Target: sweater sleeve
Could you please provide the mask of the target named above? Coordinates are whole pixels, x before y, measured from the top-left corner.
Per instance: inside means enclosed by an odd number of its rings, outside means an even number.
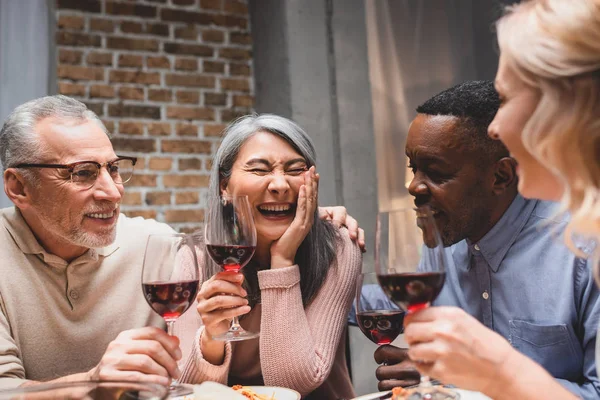
[[[214,365],[205,360],[203,357],[200,344],[202,335],[204,334],[204,325],[197,332],[190,355],[187,359],[182,370],[181,382],[197,384],[206,381],[212,381],[227,385],[227,383],[232,354],[231,344],[229,342],[225,344],[225,356],[222,365]]]
[[[362,255],[357,245],[350,240],[347,230],[343,229],[340,233],[340,238],[336,260],[329,270],[323,285],[311,303],[304,309],[301,296],[299,267],[296,265],[284,268],[262,271],[258,273],[262,302],[260,353],[261,367],[265,385],[280,386],[295,389],[303,395],[310,393],[322,384],[330,373],[341,336],[346,325],[346,320],[353,296],[357,276],[360,272],[362,265]]]

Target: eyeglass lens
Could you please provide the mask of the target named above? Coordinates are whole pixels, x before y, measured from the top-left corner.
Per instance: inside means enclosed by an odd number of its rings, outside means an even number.
[[[105,165],[110,175],[115,183],[120,184],[127,182],[132,178],[134,167],[133,161],[128,159],[122,159],[107,164]],[[90,162],[88,163],[82,163],[77,165],[73,170],[71,177],[72,181],[83,186],[88,185],[93,185],[97,178],[99,173],[99,168],[97,164]]]

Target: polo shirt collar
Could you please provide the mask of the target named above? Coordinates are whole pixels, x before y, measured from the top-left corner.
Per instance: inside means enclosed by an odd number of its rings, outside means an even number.
[[[14,207],[9,209],[5,209],[2,215],[5,221],[4,225],[20,250],[25,254],[29,254],[40,255],[46,263],[61,266],[69,265],[66,261],[56,255],[49,253],[41,246],[17,207]],[[107,257],[116,251],[119,247],[116,241],[109,245],[101,248],[91,248],[81,256],[71,262],[73,263],[96,261],[100,257]],[[120,216],[118,223],[122,222]]]

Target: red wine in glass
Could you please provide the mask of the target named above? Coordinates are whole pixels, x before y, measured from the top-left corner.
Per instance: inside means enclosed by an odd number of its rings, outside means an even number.
[[[255,246],[229,245],[215,245],[207,244],[206,247],[210,257],[225,271],[238,273],[242,267],[247,264],[252,257],[255,251]]]
[[[252,210],[247,196],[232,196],[225,195],[210,200],[205,231],[206,251],[212,260],[226,272],[237,273],[250,261],[254,254],[257,240]],[[222,334],[213,336],[214,340],[238,341],[257,338],[260,334],[244,330],[239,323],[239,319],[236,315],[231,322],[230,329]]]
[[[403,323],[405,311],[399,309],[397,305],[387,300],[381,287],[378,283],[376,274],[371,272],[359,274],[357,280],[354,307],[356,317],[356,321],[363,334],[371,341],[379,345],[388,344],[395,340],[397,336],[403,332]]]
[[[445,280],[445,273],[439,271],[431,272],[379,275],[378,279],[383,289],[389,298],[399,306],[409,312],[413,312],[428,306],[435,300],[441,291]]]
[[[395,340],[403,331],[403,324],[405,312],[400,310],[375,310],[373,311],[365,311],[356,313],[357,322],[364,335],[377,345],[382,345],[389,344]]]
[[[175,321],[181,315],[187,311],[194,301],[198,290],[199,282],[195,280],[186,281],[164,282],[163,281],[147,282],[142,284],[146,300],[153,310],[163,318],[166,322]]]

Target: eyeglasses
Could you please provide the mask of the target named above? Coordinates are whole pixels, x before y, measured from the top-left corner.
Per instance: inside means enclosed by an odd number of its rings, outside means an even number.
[[[94,185],[102,167],[106,166],[108,172],[116,184],[123,184],[127,182],[132,178],[135,165],[137,161],[137,157],[118,156],[117,159],[103,163],[99,163],[94,161],[83,161],[66,164],[44,164],[24,163],[16,165],[14,168],[47,168],[66,169],[69,173],[71,182],[82,188],[89,189]]]

